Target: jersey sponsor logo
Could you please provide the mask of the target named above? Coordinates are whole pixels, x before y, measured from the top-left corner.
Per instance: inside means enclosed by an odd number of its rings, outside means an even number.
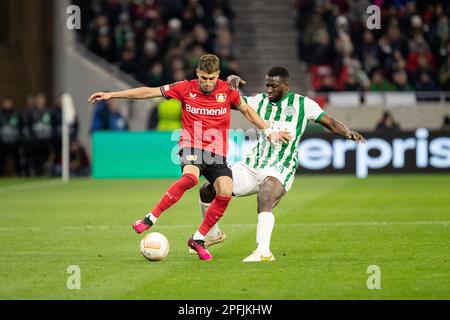
[[[192,107],[191,105],[187,104],[186,105],[186,111],[189,113],[197,115],[214,116],[222,116],[227,114],[228,112],[227,108],[221,108],[217,109],[209,108],[200,108]]]
[[[163,89],[165,92],[170,90],[171,86],[169,85],[165,85],[163,88]]]
[[[221,93],[216,95],[216,100],[218,103],[222,103],[226,101],[227,97],[228,96],[224,93]]]
[[[290,105],[286,107],[285,112],[286,116],[291,117],[295,115],[296,111],[294,107]]]

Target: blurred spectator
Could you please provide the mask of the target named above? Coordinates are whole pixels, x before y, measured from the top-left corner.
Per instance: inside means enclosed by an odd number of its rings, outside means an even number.
[[[75,140],[70,143],[70,172],[71,176],[88,176],[90,173],[90,161],[86,152],[83,146],[76,140]]]
[[[32,116],[35,109],[35,98],[32,94],[26,97],[26,102],[25,107],[22,111],[22,124],[23,122],[22,131],[22,139],[20,159],[21,167],[21,175],[26,176],[31,176],[33,171],[32,164],[32,154],[33,142],[31,130],[30,126],[28,125],[32,120]]]
[[[91,127],[91,133],[95,131],[109,130],[109,114],[107,102],[103,101],[100,101],[95,104],[92,120]]]
[[[151,40],[147,40],[144,44],[143,52],[143,56],[141,57],[139,67],[145,70],[149,69],[152,66],[160,61],[159,50],[157,45],[155,41]]]
[[[221,69],[220,79],[225,80],[231,75],[236,75],[241,76],[240,70],[240,66],[238,60],[232,58],[227,61],[223,62]]]
[[[0,176],[14,176],[18,174],[20,169],[19,146],[21,137],[22,123],[20,114],[16,108],[12,99],[6,98],[1,102],[0,115]]]
[[[370,83],[368,78],[362,69],[362,66],[360,62],[354,55],[354,47],[348,34],[344,32],[341,32],[341,36],[337,38],[335,44],[336,52],[338,53],[337,60],[335,63],[335,71],[338,77],[337,87],[341,90],[353,90],[366,89]]]
[[[411,52],[408,57],[407,60],[407,69],[410,74],[411,74],[415,73],[421,66],[423,68],[425,65],[429,70],[434,70],[434,58],[430,51],[426,48],[426,43],[422,43],[418,45],[418,50],[415,52]]]
[[[126,117],[121,113],[116,102],[114,101],[101,101],[96,104],[93,116],[91,127],[91,133],[95,131],[102,131],[106,130],[119,131],[123,131],[128,130],[128,125]]]
[[[392,84],[386,79],[385,78],[381,69],[375,69],[372,74],[370,91],[377,92],[393,91],[395,88],[393,84]]]
[[[96,41],[96,42],[91,48],[92,51],[100,57],[111,63],[113,63],[116,59],[115,49],[114,48],[111,42],[111,39],[109,34],[109,30],[107,26],[100,28]]]
[[[429,33],[431,34],[430,42],[434,45],[434,52],[436,53],[436,57],[438,65],[441,65],[445,63],[449,55],[450,35],[449,17],[442,15],[438,18],[434,16],[434,19],[438,19],[435,29],[435,33],[433,36],[433,32]]]
[[[401,70],[397,71],[393,74],[393,83],[396,91],[411,91],[412,89],[408,81],[408,76],[406,72],[407,71]]]
[[[363,40],[361,45],[357,44],[356,48],[358,57],[359,60],[363,62],[364,70],[369,75],[375,67],[376,69],[380,64],[378,56],[379,56],[379,49],[375,39],[374,34],[370,30],[366,30],[363,35]]]
[[[124,131],[128,130],[128,123],[127,119],[120,111],[118,105],[115,101],[109,101],[107,102],[109,114],[109,122],[108,120],[110,130],[117,131]]]
[[[376,128],[377,131],[388,132],[396,132],[400,130],[399,124],[395,122],[390,112],[386,111],[383,114],[381,119],[377,125]]]
[[[436,84],[430,73],[426,72],[420,72],[415,83],[415,87],[417,91],[435,91],[438,89]]]
[[[48,105],[46,96],[41,93],[36,96],[35,103],[35,108],[31,109],[26,125],[30,134],[30,174],[39,176],[50,174],[49,162],[48,162],[52,146],[53,128],[54,121],[52,120],[53,114],[51,109]]]
[[[159,87],[166,84],[167,82],[166,78],[164,74],[164,68],[162,63],[160,62],[155,62],[149,69],[148,75],[146,77],[143,82],[148,86],[151,87]]]
[[[69,171],[71,176],[75,177],[79,177],[88,176],[90,173],[90,160],[84,148],[77,139],[70,141],[69,150]],[[53,176],[62,176],[62,153],[56,154],[54,166],[52,172]]]
[[[139,67],[135,59],[135,54],[133,50],[129,49],[125,49],[122,53],[122,57],[120,61],[119,62],[119,69],[135,78],[138,76]]]
[[[178,129],[182,127],[181,119],[182,115],[182,109],[181,102],[174,99],[168,100],[163,100],[157,107],[153,108],[150,114],[147,126],[149,130],[172,131]]]
[[[440,88],[443,90],[448,91],[450,90],[450,55],[449,55],[446,62],[441,66],[438,72],[438,76]]]
[[[316,35],[312,41],[312,46],[314,49],[314,54],[310,60],[312,64],[326,64],[334,59],[334,51],[330,41],[330,36],[327,30],[325,28],[317,30]]]
[[[443,120],[443,124],[442,125],[441,130],[446,131],[450,131],[450,116],[446,115]]]
[[[336,81],[334,77],[330,74],[327,74],[323,76],[323,77],[317,91],[322,92],[331,92],[336,90]]]

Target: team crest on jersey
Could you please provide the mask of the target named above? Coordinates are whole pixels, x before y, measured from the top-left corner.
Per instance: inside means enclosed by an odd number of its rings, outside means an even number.
[[[196,161],[198,157],[196,156],[198,155],[189,155],[187,156],[186,157],[187,161]]]
[[[216,100],[218,103],[222,103],[226,101],[227,97],[228,96],[224,93],[221,93],[216,95]]]
[[[285,112],[286,116],[290,117],[294,115],[295,115],[296,111],[294,107],[292,106],[288,106],[285,110]]]

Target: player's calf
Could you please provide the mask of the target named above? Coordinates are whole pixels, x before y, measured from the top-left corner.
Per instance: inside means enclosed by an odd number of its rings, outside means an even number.
[[[198,182],[198,177],[193,174],[187,173],[189,174],[185,174],[170,187],[155,207],[144,219],[136,221],[133,225],[133,229],[139,234],[149,229],[157,220],[161,214],[172,206],[179,201],[186,191],[194,187]]]
[[[199,190],[200,197],[201,201],[202,202],[206,204],[210,204],[214,199],[216,195],[216,193],[212,184],[208,183],[205,183]]]
[[[223,215],[228,206],[230,201],[231,201],[231,197],[225,197],[218,195],[215,199],[211,204],[208,209],[202,224],[200,227],[199,231],[202,235],[206,235],[210,230],[220,219]]]

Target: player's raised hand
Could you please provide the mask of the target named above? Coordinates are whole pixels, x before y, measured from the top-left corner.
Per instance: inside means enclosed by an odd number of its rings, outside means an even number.
[[[88,101],[93,104],[94,104],[99,101],[106,101],[112,99],[112,93],[98,92],[96,93],[95,93],[89,97]]]
[[[237,88],[241,85],[245,85],[247,83],[242,78],[236,75],[231,75],[227,77],[227,81],[231,88],[234,89],[239,89]]]
[[[357,143],[365,143],[365,139],[361,134],[356,131],[352,131],[347,134],[347,138],[356,142]]]
[[[274,143],[280,140],[280,141],[284,143],[288,143],[292,138],[290,132],[286,131],[273,131],[268,135],[268,139],[269,139],[271,143]]]

